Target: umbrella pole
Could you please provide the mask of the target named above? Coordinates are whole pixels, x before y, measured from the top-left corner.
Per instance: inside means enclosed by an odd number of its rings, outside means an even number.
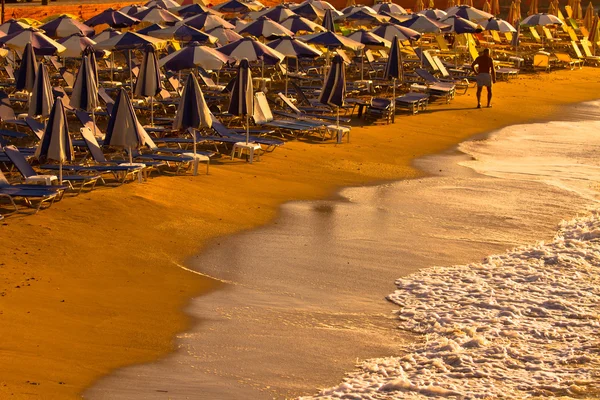
[[[63,181],[63,163],[64,162],[60,161],[59,166],[59,185],[62,185]]]
[[[364,81],[364,49],[365,48],[361,49],[361,82]]]
[[[93,107],[92,109],[92,113],[93,127],[93,132],[95,137],[97,137],[97,133],[96,131],[97,125],[96,127],[95,111]]]
[[[288,72],[286,68],[285,81],[285,95],[287,98],[288,92]]]
[[[128,150],[129,158],[129,163],[132,164],[133,164],[132,153],[132,148],[133,147],[129,146],[129,152]]]
[[[195,177],[198,173],[198,166],[199,162],[196,155],[197,151],[196,132],[193,130],[191,130],[191,131],[193,138],[193,145],[194,165],[193,174]]]
[[[115,51],[111,52],[111,66],[110,71],[111,83],[114,82],[114,73],[113,68],[114,70],[114,52]]]
[[[246,145],[248,145],[249,141],[249,114],[246,114]]]
[[[153,107],[153,96],[150,97],[151,119],[151,126],[154,126],[153,119],[153,112],[154,114]]]
[[[393,91],[392,98],[392,123],[396,122],[395,121],[395,101],[396,83],[396,78],[393,78],[393,88],[392,93]]]
[[[132,66],[131,51],[129,48],[128,52],[129,58],[129,66],[130,84],[131,93],[132,99],[134,95],[133,90],[133,81]]]

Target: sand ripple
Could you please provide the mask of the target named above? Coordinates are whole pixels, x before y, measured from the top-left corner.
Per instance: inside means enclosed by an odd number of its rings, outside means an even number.
[[[600,385],[600,211],[562,224],[553,242],[518,248],[505,254],[488,257],[481,263],[460,266],[428,268],[395,282],[398,288],[388,299],[401,307],[397,314],[402,329],[424,335],[423,340],[405,349],[405,356],[366,360],[338,386],[324,390],[313,398],[350,399],[388,399],[395,398],[420,399],[434,396],[467,399],[500,398],[526,398],[536,396],[581,396],[598,394]]]

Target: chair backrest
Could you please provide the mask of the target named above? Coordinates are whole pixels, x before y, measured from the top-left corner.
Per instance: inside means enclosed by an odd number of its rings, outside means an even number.
[[[440,82],[439,80],[430,73],[424,69],[416,68],[415,71],[419,77],[420,77],[429,83],[436,83]]]
[[[114,101],[106,91],[106,89],[104,88],[98,88],[98,94],[101,99],[108,105],[109,104],[114,104]]]
[[[472,60],[473,61],[479,57],[479,53],[476,48],[476,47],[473,43],[469,42],[468,43],[468,50]]]
[[[287,106],[295,113],[299,115],[303,114],[303,112],[295,106],[291,100],[286,96],[282,93],[280,92],[279,91],[278,96],[284,103]]]
[[[94,135],[92,130],[88,127],[84,127],[79,130],[89,151],[94,161],[99,163],[103,163],[107,162],[103,152],[100,147]]]
[[[290,83],[294,89],[299,100],[300,104],[305,104],[310,106],[311,104],[310,100],[308,98],[303,91],[295,82],[291,81],[290,82]]]
[[[513,35],[513,33],[511,32],[505,32],[504,35],[506,39],[506,40],[508,43],[512,43]]]
[[[13,67],[9,64],[6,64],[5,66],[5,70],[8,76],[11,80],[15,80],[15,76]]]
[[[589,37],[589,32],[586,27],[582,25],[582,26],[579,27],[579,29],[582,35],[582,37]]]
[[[216,86],[216,84],[213,80],[213,79],[203,74],[199,74],[200,78],[205,85],[210,87],[212,86]]]
[[[0,171],[0,187],[7,187],[11,186],[10,183],[5,176],[1,170]]]
[[[161,88],[159,93],[160,97],[164,100],[168,100],[172,99],[171,93],[166,90],[167,89]]]
[[[75,75],[70,72],[65,69],[67,68],[61,68],[60,71],[60,73],[64,81],[67,83],[68,87],[73,87],[75,82]]]
[[[219,120],[211,113],[212,125],[211,127],[220,135],[226,137],[231,135],[235,133],[228,128]]]
[[[172,76],[168,78],[168,81],[171,85],[174,90],[178,93],[180,93],[181,84],[180,83],[178,79],[173,76]]]
[[[547,27],[541,27],[542,33],[544,34],[545,38],[549,40],[553,40],[554,39],[551,32],[550,31]]]
[[[568,26],[567,26],[566,30],[569,36],[572,41],[577,41],[578,39],[578,38],[575,31],[572,27]]]
[[[491,31],[490,31],[492,38],[496,43],[501,43],[501,39],[499,34],[498,31],[493,30]]]
[[[436,43],[437,43],[440,50],[445,51],[449,51],[449,47],[447,42],[443,34],[436,34],[435,37]]]
[[[594,56],[589,46],[590,44],[590,42],[586,40],[581,40],[580,44],[584,52],[587,57],[594,57]]]
[[[434,56],[432,57],[442,77],[447,78],[451,76],[445,66],[441,60],[438,56]]]
[[[259,125],[271,122],[275,119],[274,118],[269,105],[266,97],[263,92],[256,92],[254,96],[253,117],[255,124]]]
[[[53,94],[55,98],[60,97],[62,98],[63,103],[64,107],[70,110],[73,110],[73,108],[70,104],[70,99],[63,87],[59,86],[52,88]]]
[[[88,113],[82,110],[75,110],[75,114],[78,119],[83,126],[89,128],[97,139],[104,139],[105,135],[95,123]]]
[[[543,68],[548,69],[549,67],[549,54],[544,52],[539,52],[534,55],[533,64],[534,68],[538,67],[539,68]]]
[[[10,120],[15,120],[16,116],[11,104],[8,94],[4,91],[0,91],[0,119],[5,121]]]
[[[558,60],[562,62],[571,63],[572,61],[571,57],[567,53],[555,52],[554,55],[556,56]]]
[[[17,169],[21,175],[25,178],[32,176],[37,175],[37,174],[20,151],[13,145],[4,147],[4,151],[7,156]]]
[[[529,29],[531,35],[536,42],[541,42],[541,38],[538,33],[534,26],[530,26]]]
[[[36,120],[32,117],[28,115],[25,119],[26,124],[38,139],[41,140],[43,136],[45,130],[45,126],[41,122]]]
[[[386,110],[390,108],[392,103],[390,99],[384,98],[375,97],[371,99],[371,107],[383,110]]]
[[[579,47],[575,41],[571,41],[571,44],[576,56],[576,57],[581,59],[584,58],[584,57]]]

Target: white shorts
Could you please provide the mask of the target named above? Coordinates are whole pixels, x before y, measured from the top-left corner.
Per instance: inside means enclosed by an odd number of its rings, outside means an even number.
[[[490,87],[491,89],[492,83],[492,78],[490,73],[480,73],[476,76],[477,86],[479,87],[484,87],[482,86]]]

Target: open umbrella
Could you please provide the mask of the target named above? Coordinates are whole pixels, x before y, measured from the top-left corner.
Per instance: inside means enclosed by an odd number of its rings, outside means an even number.
[[[35,53],[31,44],[29,42],[25,47],[19,67],[16,79],[15,85],[16,91],[25,91],[31,94],[36,78],[36,62]]]
[[[274,21],[280,23],[291,16],[298,15],[293,11],[286,5],[281,4],[274,7],[261,15],[265,16]]]
[[[440,22],[436,20],[431,19],[423,15],[419,14],[413,14],[411,17],[403,21],[400,21],[397,25],[409,28],[415,31],[422,33],[439,33],[443,30],[449,29],[451,27],[449,25]]]
[[[403,26],[390,23],[385,23],[370,31],[371,32],[389,41],[393,40],[394,37],[398,37],[399,41],[411,40],[411,41],[420,39],[421,35],[418,31]]]
[[[391,46],[391,42],[376,34],[368,31],[361,29],[347,36],[348,38],[356,41],[365,45],[365,47],[372,48],[381,48],[379,49],[388,48]],[[364,81],[364,47],[361,51],[361,81]]]
[[[346,7],[340,11],[343,14],[351,14],[358,11],[363,11],[369,14],[377,14],[377,11],[372,8],[368,6],[360,5],[353,5]]]
[[[186,69],[192,69],[198,67],[208,70],[220,70],[224,65],[235,62],[235,59],[220,52],[215,49],[200,45],[198,42],[191,42],[189,45],[160,59],[159,66],[171,71],[178,71]]]
[[[147,9],[148,9],[148,7],[140,5],[134,4],[130,4],[132,5],[125,6],[119,9],[119,11],[128,15],[133,16],[138,13]]]
[[[323,9],[317,7],[310,2],[304,2],[298,6],[291,8],[294,13],[314,22],[315,21],[319,21],[323,19],[325,13]]]
[[[206,31],[219,27],[230,29],[234,29],[236,27],[219,16],[208,13],[202,13],[186,18],[183,22],[188,25],[192,26],[198,29],[203,29]]]
[[[140,29],[137,29],[135,32],[139,34],[146,35],[150,36],[150,33],[154,31],[165,29],[166,27],[162,25],[158,24],[155,23],[147,26]]]
[[[249,144],[249,118],[253,111],[253,86],[251,73],[247,59],[242,59],[238,66],[238,71],[235,77],[232,89],[230,95],[230,101],[228,109],[228,112],[233,115],[246,117],[246,144]]]
[[[339,128],[339,108],[344,105],[346,90],[345,69],[343,60],[341,56],[336,54],[332,61],[331,67],[325,80],[319,98],[319,102],[336,108],[337,120],[337,125]]]
[[[133,15],[142,22],[149,23],[156,23],[160,24],[171,25],[176,23],[182,21],[182,18],[159,6],[155,6],[139,12],[140,13]]]
[[[298,15],[293,15],[288,18],[279,24],[296,34],[299,32],[303,32],[312,33],[325,30],[325,28],[318,24]]]
[[[0,25],[0,32],[2,32],[7,35],[8,35],[27,29],[33,27],[30,25],[22,22],[15,19],[11,19],[7,21]]]
[[[553,15],[544,13],[539,13],[528,16],[521,21],[521,25],[530,26],[536,26],[557,25],[562,25],[562,21],[557,17]]]
[[[288,60],[291,58],[298,60],[300,58],[311,58],[313,59],[321,56],[322,52],[319,51],[299,40],[292,37],[283,37],[270,42],[267,45],[284,55]],[[285,94],[287,97],[288,91],[288,72],[286,68],[285,73]]]
[[[20,52],[24,50],[27,44],[31,44],[35,50],[37,55],[53,55],[58,54],[64,51],[65,47],[35,28],[28,28],[0,38],[0,44],[4,43],[6,47]]]
[[[497,18],[490,18],[489,20],[483,21],[480,23],[484,30],[490,31],[494,30],[503,33],[512,32],[516,32],[516,29],[512,25],[505,21],[501,19]]]
[[[396,86],[396,80],[403,81],[403,73],[402,60],[399,41],[398,37],[394,37],[391,46],[391,48],[384,73],[384,79],[392,79],[393,82],[392,87],[392,123],[395,119],[395,106],[396,98],[395,94]]]
[[[113,28],[127,28],[140,23],[139,19],[128,15],[120,11],[109,8],[97,15],[85,21],[85,25],[93,27],[99,25],[106,24]]]
[[[381,14],[384,12],[392,14],[407,14],[407,12],[404,8],[397,4],[390,2],[382,2],[377,4],[376,4],[371,8],[374,10],[379,14]]]
[[[175,13],[183,18],[185,18],[204,13],[209,13],[217,16],[221,16],[221,13],[203,5],[197,4],[198,3],[193,3],[170,9],[171,12]]]
[[[109,27],[91,38],[97,43],[102,42],[116,36],[122,35],[122,33],[121,32]]]
[[[66,50],[60,54],[63,57],[79,58],[82,54],[85,49],[90,47],[92,48],[96,45],[96,41],[88,37],[81,34],[74,34],[70,36],[58,40],[58,43],[62,44]],[[101,50],[103,51],[97,51],[98,56],[102,57],[109,54],[107,51]]]
[[[63,171],[62,167],[65,162],[74,160],[74,153],[69,131],[65,109],[61,97],[58,97],[54,103],[49,119],[39,144],[34,153],[34,157],[42,163],[48,160],[59,161],[59,184],[62,185]]]
[[[188,42],[195,41],[203,43],[215,44],[218,40],[218,38],[183,23],[181,23],[174,26],[149,32],[149,36],[156,37],[162,39],[173,39],[182,42]]]
[[[71,96],[70,104],[73,108],[83,110],[92,113],[92,119],[94,122],[93,130],[94,136],[98,136],[98,132],[96,132],[96,127],[95,110],[98,105],[98,92],[97,79],[93,67],[91,58],[88,56],[84,56],[78,71]]]
[[[173,130],[183,130],[191,128],[198,129],[205,127],[210,128],[212,124],[211,114],[200,87],[197,80],[191,72],[187,78],[178,106],[173,123]],[[194,163],[194,175],[197,175],[198,162],[197,158],[196,139],[196,132],[192,132],[194,147],[193,145]]]
[[[128,150],[130,164],[133,164],[132,155],[132,148],[140,149],[145,143],[145,132],[140,124],[134,111],[133,106],[124,88],[120,88],[119,93],[115,102],[108,124],[104,144],[105,147],[116,147]]]
[[[134,95],[142,97],[150,96],[151,116],[151,126],[153,126],[153,104],[154,96],[160,92],[161,86],[160,72],[154,48],[152,45],[147,45],[144,53],[144,57],[141,65],[133,93]]]
[[[49,116],[54,103],[54,99],[47,69],[43,63],[39,63],[37,71],[36,77],[32,91],[28,109],[28,115],[32,117],[39,116],[44,118]]]
[[[346,37],[336,34],[331,31],[322,32],[303,36],[298,38],[309,44],[316,44],[331,50],[331,49],[344,48],[349,50],[356,51],[360,50],[365,47],[363,44],[355,41]]]
[[[433,20],[438,20],[443,18],[447,16],[446,12],[442,10],[433,8],[428,8],[418,12],[418,14],[423,15]]]
[[[461,5],[450,8],[447,12],[447,16],[455,15],[464,19],[475,22],[479,22],[493,17],[493,15],[489,13],[467,5]]]
[[[180,6],[180,4],[173,0],[152,0],[147,2],[143,5],[149,8],[158,6],[164,9],[167,9],[176,8]]]
[[[284,59],[283,55],[275,50],[256,40],[248,37],[246,37],[225,46],[220,47],[216,50],[237,60],[255,61],[260,60],[269,65],[275,65]]]
[[[239,40],[243,37],[232,29],[228,29],[220,27],[217,27],[210,30],[206,30],[206,33],[218,38],[219,45],[225,45]]]
[[[344,14],[335,18],[335,21],[339,21],[352,22],[357,24],[368,25],[375,25],[390,21],[390,17],[383,15],[370,13],[364,10],[364,9],[359,9],[353,12],[348,14]]]
[[[450,15],[440,21],[440,22],[444,24],[450,25],[449,29],[444,30],[448,32],[452,32],[457,34],[470,33],[478,33],[482,31],[481,27],[475,23],[468,20],[455,15]]]
[[[281,25],[265,16],[261,16],[256,20],[248,24],[238,31],[239,34],[244,35],[250,35],[258,38],[273,39],[286,36],[293,36],[294,33]]]
[[[54,38],[63,38],[78,33],[87,36],[92,36],[94,33],[94,29],[80,22],[65,15],[61,15],[61,16],[37,28],[44,31],[47,36]]]
[[[594,18],[594,14],[595,14],[592,2],[590,1],[586,9],[585,15],[584,18],[584,24],[586,28],[586,29],[590,30],[593,24]]]
[[[253,11],[257,11],[262,8],[256,5],[246,2],[239,0],[229,0],[222,3],[216,5],[212,7],[215,10],[224,13],[247,13]]]

